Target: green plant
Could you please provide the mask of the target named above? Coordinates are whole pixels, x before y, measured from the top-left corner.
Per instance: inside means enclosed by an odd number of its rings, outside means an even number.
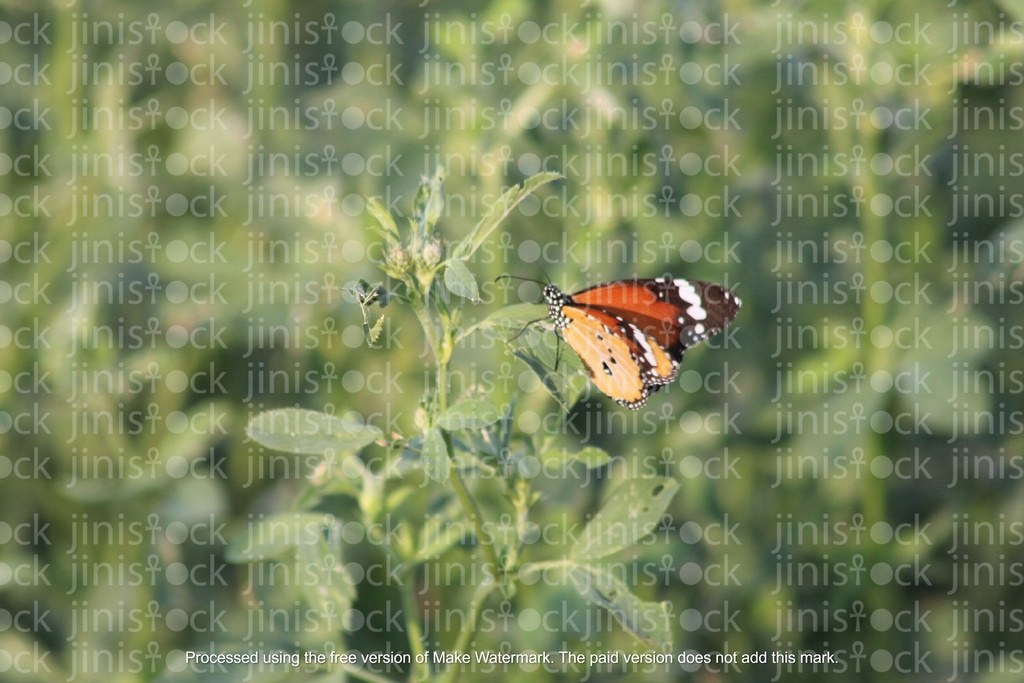
[[[571,585],[584,598],[608,610],[630,635],[650,649],[670,649],[669,604],[642,600],[602,562],[649,535],[659,523],[679,485],[670,478],[646,477],[626,480],[613,490],[576,539],[559,544],[540,543],[540,526],[531,515],[542,495],[533,484],[537,467],[597,469],[610,463],[608,454],[596,448],[558,449],[548,433],[526,434],[516,428],[516,395],[502,404],[481,393],[452,397],[449,382],[456,349],[473,335],[488,334],[517,342],[507,347],[533,370],[565,409],[574,404],[585,381],[573,364],[552,362],[545,347],[522,336],[525,321],[537,315],[536,305],[502,308],[475,325],[463,326],[463,305],[479,300],[480,288],[471,267],[474,256],[504,218],[527,196],[559,176],[541,173],[504,192],[465,238],[448,243],[437,232],[444,205],[441,172],[421,185],[406,229],[373,199],[368,206],[378,223],[372,233],[383,242],[385,256],[378,265],[389,280],[377,283],[361,282],[351,291],[361,310],[365,337],[371,347],[377,342],[385,319],[377,311],[385,306],[409,306],[420,323],[433,361],[433,371],[408,432],[385,434],[378,429],[349,419],[302,409],[273,410],[250,421],[248,435],[266,448],[320,457],[319,465],[290,511],[253,523],[228,552],[234,561],[294,561],[318,568],[323,575],[303,592],[303,600],[343,615],[355,599],[355,585],[342,559],[349,555],[338,522],[347,515],[358,519],[369,540],[399,568],[397,581],[387,587],[401,596],[408,646],[410,680],[455,680],[461,671],[458,665],[434,672],[414,593],[418,569],[436,558],[477,563],[483,570],[467,605],[465,627],[440,647],[453,662],[463,661],[472,647],[480,612],[489,600],[511,600],[522,585],[543,579]],[[371,681],[381,678],[355,664],[342,665],[351,674]],[[381,531],[395,519],[401,520],[396,534]],[[480,505],[485,490],[488,507]]]

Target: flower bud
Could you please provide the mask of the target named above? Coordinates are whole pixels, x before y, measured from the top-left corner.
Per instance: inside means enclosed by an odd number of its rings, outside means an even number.
[[[439,241],[435,238],[427,242],[423,249],[423,261],[425,266],[429,268],[435,267],[441,261],[441,246]]]
[[[394,273],[399,275],[403,274],[409,270],[411,263],[410,257],[406,249],[400,245],[394,245],[389,250],[387,254],[386,261],[387,265]]]

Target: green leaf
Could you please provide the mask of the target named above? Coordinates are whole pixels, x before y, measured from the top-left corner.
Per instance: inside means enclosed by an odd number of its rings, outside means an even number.
[[[372,443],[382,435],[379,429],[356,421],[309,410],[289,408],[264,412],[251,420],[247,429],[248,436],[265,447],[290,453],[319,454],[354,452]]]
[[[578,358],[572,353],[567,354],[556,363],[553,351],[550,355],[551,359],[549,363],[545,363],[532,349],[525,348],[514,350],[513,355],[524,362],[537,376],[545,388],[566,411],[570,410],[580,398],[587,386],[587,379],[580,371],[582,366]]]
[[[422,562],[437,558],[450,548],[459,543],[467,536],[472,535],[472,528],[467,519],[463,515],[461,506],[456,498],[452,498],[445,507],[436,514],[428,517],[420,531],[415,561]]]
[[[249,523],[245,532],[235,537],[229,544],[226,550],[226,557],[229,561],[238,563],[259,561],[278,556],[299,545],[313,543],[337,523],[332,515],[305,513],[280,513]]]
[[[897,400],[895,413],[904,412],[919,414],[927,428],[936,434],[951,435],[956,432],[958,420],[973,423],[978,413],[990,413],[994,402],[994,396],[982,387],[956,380],[962,374],[957,368],[978,367],[984,361],[987,350],[978,346],[958,344],[955,335],[966,329],[968,338],[975,338],[976,332],[998,329],[999,325],[981,310],[975,309],[962,321],[957,333],[942,333],[950,327],[948,315],[940,309],[920,307],[908,310],[894,319],[893,328],[918,327],[923,330],[932,329],[926,338],[930,343],[915,343],[913,350],[903,354],[898,365],[890,370],[892,374],[879,388],[888,388]],[[881,404],[878,409],[889,411]]]
[[[364,337],[367,341],[368,345],[372,347],[376,342],[379,337],[384,325],[385,319],[382,315],[372,327],[369,325],[369,321],[364,319],[363,327]]]
[[[299,493],[294,502],[293,509],[302,510],[313,510],[328,496],[347,496],[354,499],[358,497],[359,490],[355,483],[340,477],[332,477],[325,481],[307,484]]]
[[[417,191],[413,207],[413,218],[419,229],[419,235],[421,239],[432,233],[436,224],[443,212],[444,202],[442,187],[445,177],[444,167],[438,167],[433,177],[423,179]]]
[[[379,225],[375,225],[371,224],[371,229],[385,241],[386,249],[399,244],[400,242],[400,237],[397,225],[393,218],[383,205],[375,198],[369,198],[367,201],[367,208],[370,213],[377,221]]]
[[[527,324],[546,319],[547,315],[547,307],[536,304],[517,304],[510,306],[506,306],[490,314],[480,321],[461,330],[455,340],[461,340],[478,331],[491,331],[507,342],[522,331]]]
[[[576,564],[569,572],[570,581],[582,596],[608,610],[617,621],[636,639],[651,649],[669,652],[672,646],[670,602],[645,602],[634,596],[627,586],[612,574],[604,569],[590,565]]]
[[[574,547],[571,553],[573,559],[584,561],[599,559],[633,545],[656,528],[679,486],[675,480],[659,477],[629,480],[615,490],[600,511],[591,519],[578,543]]]
[[[363,486],[358,497],[359,505],[366,523],[371,523],[376,521],[382,510],[382,506],[385,500],[385,491],[386,477],[381,474],[377,474],[367,471],[363,477]]]
[[[574,462],[580,462],[588,469],[593,469],[607,465],[611,461],[611,457],[605,450],[595,447],[587,447],[576,453],[571,453],[565,449],[546,450],[542,453],[541,458],[545,462],[570,464]]]
[[[356,593],[354,581],[346,569],[340,553],[333,550],[322,537],[315,542],[298,546],[296,556],[300,576],[310,578],[299,582],[301,592],[308,603],[320,610],[340,615],[350,609]],[[332,610],[327,604],[333,604]]]
[[[405,487],[392,490],[386,494],[384,509],[391,511],[395,511],[400,507],[418,491],[411,486],[405,486]]]
[[[269,517],[249,526],[248,532],[233,540],[226,551],[228,559],[236,562],[265,560],[271,557],[282,562],[291,562],[295,567],[294,575],[305,579],[294,584],[308,605],[339,616],[350,609],[356,593],[355,583],[345,567],[340,549],[335,549],[341,526],[333,516],[321,514],[281,514]]]
[[[479,300],[479,289],[475,278],[462,259],[449,259],[445,264],[444,281],[447,288],[453,293],[461,297],[475,301]]]
[[[448,431],[464,429],[479,429],[495,422],[501,417],[501,413],[497,407],[489,401],[481,399],[472,399],[460,402],[448,409],[437,421],[438,426]]]
[[[588,469],[592,469],[604,466],[610,462],[610,457],[608,453],[602,449],[595,447],[587,447],[573,455],[572,459],[583,463]]]
[[[164,431],[157,450],[146,454],[146,476],[133,476],[120,478],[90,477],[66,481],[63,490],[66,497],[83,502],[108,502],[146,495],[168,485],[168,466],[172,458],[182,465],[191,469],[197,460],[204,458],[213,446],[213,435],[209,430],[187,429],[177,433]],[[150,470],[150,461],[154,466]]]
[[[487,212],[466,238],[456,244],[452,251],[452,257],[466,259],[472,256],[507,215],[526,197],[543,185],[563,177],[556,173],[539,173],[526,180],[521,188],[517,185],[513,185],[498,198],[490,207]]]
[[[1024,0],[998,0],[998,5],[1009,15],[1018,21],[1024,21]]]
[[[439,428],[435,427],[429,430],[423,441],[421,455],[421,460],[424,470],[428,477],[436,481],[445,482],[449,477],[449,459],[446,445]]]
[[[359,497],[364,478],[369,474],[361,459],[344,456],[339,458],[329,454],[321,460],[309,476],[309,483],[299,495],[294,507],[298,509],[311,509],[318,505],[323,498],[332,495],[343,495],[355,498]]]

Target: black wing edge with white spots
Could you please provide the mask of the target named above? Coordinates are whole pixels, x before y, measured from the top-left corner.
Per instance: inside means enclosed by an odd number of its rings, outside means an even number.
[[[668,349],[681,359],[683,351],[719,333],[735,319],[742,304],[741,299],[731,290],[720,284],[665,276],[664,279],[646,280],[646,286],[657,295],[659,299],[678,308],[681,312],[677,322],[680,326],[679,339],[679,346]]]

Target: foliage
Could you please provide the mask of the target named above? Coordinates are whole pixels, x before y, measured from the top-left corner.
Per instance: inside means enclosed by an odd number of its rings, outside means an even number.
[[[206,673],[184,665],[186,651],[245,650],[384,652],[480,650],[590,654],[671,645],[674,653],[839,651],[845,668],[782,667],[784,680],[903,681],[906,652],[927,656],[916,677],[949,679],[972,653],[1012,662],[1016,640],[1005,628],[953,629],[967,617],[1011,616],[1022,586],[985,579],[985,570],[1019,568],[1021,397],[1019,154],[1020,3],[645,3],[280,3],[135,4],[105,0],[73,5],[6,3],[0,14],[0,397],[0,612],[12,619],[0,638],[8,662],[37,662],[26,681],[245,680],[247,666]],[[635,414],[592,395],[576,361],[544,326],[535,286],[499,276],[552,280],[566,292],[612,279],[670,274],[728,284],[745,302],[727,340],[688,352],[678,380]],[[614,678],[639,672],[651,680],[767,681],[776,669],[741,665],[721,675],[701,666],[501,671],[510,680]],[[630,513],[633,493],[651,506],[615,543],[589,524]],[[269,668],[266,679],[336,681],[343,673]],[[248,29],[274,24],[277,36],[251,42]],[[105,617],[142,617],[144,627],[123,629]],[[397,630],[371,619],[402,611]],[[408,679],[407,666],[378,675]],[[912,613],[927,626],[903,628]]]
[[[347,468],[344,460],[334,476],[314,475],[307,489],[300,493],[296,517],[321,509],[331,493],[347,494],[359,507],[359,523],[371,530],[383,519],[398,519],[408,531],[400,536],[375,539],[403,570],[389,589],[403,593],[402,604],[414,604],[414,575],[426,561],[444,558],[467,544],[478,549],[483,568],[467,612],[473,615],[456,640],[441,648],[457,658],[466,656],[476,634],[472,625],[496,588],[506,600],[517,595],[521,570],[529,577],[563,566],[566,571],[564,582],[575,587],[583,597],[607,609],[629,633],[650,648],[672,649],[669,604],[639,600],[624,583],[598,562],[634,545],[655,530],[679,486],[673,480],[648,477],[627,482],[611,495],[575,545],[546,544],[543,552],[564,555],[564,559],[529,562],[522,557],[541,527],[530,516],[541,497],[527,471],[552,444],[549,436],[515,430],[517,396],[500,406],[480,394],[449,404],[450,369],[456,338],[461,337],[462,300],[477,301],[479,285],[467,264],[508,212],[539,187],[559,177],[543,173],[505,191],[469,236],[449,245],[438,236],[437,225],[444,206],[440,172],[420,187],[405,239],[392,218],[375,208],[386,256],[379,265],[390,281],[359,285],[360,291],[379,293],[374,297],[358,297],[366,320],[368,303],[382,301],[411,307],[419,319],[435,361],[435,378],[420,401],[414,433],[393,432],[384,442],[378,429],[343,422],[329,415],[302,410],[279,410],[259,415],[250,423],[249,436],[267,447],[294,453],[318,453],[326,457],[351,457],[376,440],[386,451],[377,470],[358,463]],[[506,537],[494,536],[495,520],[488,519],[477,502],[485,487],[470,491],[465,477],[484,471],[497,482],[499,505],[500,514],[516,521]],[[326,557],[344,554],[315,533],[298,535],[293,540],[296,561],[308,561],[311,543],[314,566],[324,565]],[[415,614],[411,610],[405,614],[410,653],[426,661],[428,650]],[[426,507],[447,512],[440,516],[414,514],[405,503],[423,484],[424,474],[431,492]],[[262,543],[259,552],[234,553],[236,558],[247,561],[275,558],[282,541],[275,537],[268,548]],[[608,461],[607,455],[592,446],[570,458],[599,467]],[[250,548],[270,533],[260,524],[239,545]],[[337,614],[351,606],[330,595]],[[349,584],[339,596],[351,599],[356,586]],[[318,530],[324,518],[313,514],[310,523]],[[430,666],[420,666],[420,679],[430,676]],[[355,666],[349,672],[359,677],[364,672]],[[453,497],[460,505],[457,515],[451,503]],[[346,581],[343,575],[326,585]],[[324,602],[312,600],[320,610]]]

